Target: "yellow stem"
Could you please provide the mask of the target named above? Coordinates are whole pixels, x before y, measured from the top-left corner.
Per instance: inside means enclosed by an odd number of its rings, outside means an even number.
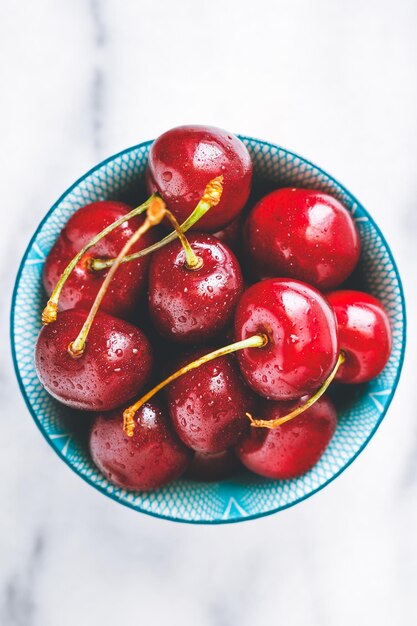
[[[74,358],[78,358],[83,354],[85,347],[85,343],[90,329],[108,287],[123,259],[130,249],[141,237],[146,232],[152,227],[160,223],[165,215],[165,204],[161,198],[154,196],[148,206],[146,218],[140,227],[130,238],[125,244],[110,269],[98,292],[93,304],[85,321],[76,339],[68,345],[68,353]]]
[[[180,226],[181,231],[185,233],[202,217],[207,213],[207,211],[217,205],[220,201],[223,189],[223,176],[218,176],[209,182],[205,189],[203,196],[194,210],[191,214]],[[174,231],[160,241],[148,247],[133,254],[127,256],[123,259],[123,263],[129,262],[143,257],[154,252],[162,247],[175,240],[178,236],[178,232]],[[106,259],[94,258],[90,260],[89,268],[94,271],[100,271],[109,267],[114,263],[115,259]]]
[[[335,367],[324,383],[315,394],[302,405],[298,407],[286,415],[273,420],[254,419],[250,413],[246,413],[246,415],[249,419],[252,427],[273,429],[291,420],[301,414],[313,405],[325,392],[334,379],[339,368],[346,359],[342,351],[338,357]]]
[[[150,198],[127,214],[114,222],[104,229],[89,241],[76,255],[69,263],[61,275],[49,299],[47,304],[42,313],[42,321],[45,325],[54,322],[57,318],[59,298],[65,283],[71,273],[84,254],[104,237],[126,221],[146,211],[152,200],[155,196],[151,196]]]
[[[268,342],[267,336],[263,334],[254,335],[243,341],[236,342],[207,354],[192,362],[183,367],[165,379],[143,396],[134,404],[126,409],[123,414],[123,429],[128,437],[133,437],[135,426],[134,417],[136,412],[159,391],[178,378],[192,370],[197,368],[207,362],[239,350],[251,348],[260,348],[265,346]]]
[[[196,270],[202,267],[203,263],[202,258],[195,254],[178,221],[174,215],[168,210],[166,210],[166,216],[169,220],[174,228],[184,250],[186,259],[185,264],[186,268],[190,270]]]

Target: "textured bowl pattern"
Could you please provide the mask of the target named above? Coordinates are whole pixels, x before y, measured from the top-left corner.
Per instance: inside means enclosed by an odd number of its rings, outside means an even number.
[[[78,208],[89,202],[107,199],[140,200],[145,168],[151,141],[135,146],[103,162],[76,182],[56,203],[39,226],[26,251],[18,273],[12,306],[11,323],[11,340],[16,370],[23,396],[36,423],[47,440],[62,459],[86,481],[115,500],[136,510],[172,520],[201,523],[218,523],[242,521],[279,511],[301,501],[326,485],[346,468],[366,445],[377,429],[392,399],[401,370],[405,341],[405,309],[400,279],[391,252],[380,231],[368,213],[346,189],[322,170],[300,157],[275,145],[242,136],[250,152],[254,163],[255,181],[269,186],[301,186],[320,189],[338,198],[350,211],[356,221],[362,240],[361,274],[364,288],[382,301],[390,317],[393,330],[393,350],[387,366],[378,378],[366,385],[347,388],[336,397],[340,418],[334,438],[318,464],[304,476],[294,480],[276,481],[261,479],[244,471],[234,479],[210,484],[179,480],[163,489],[149,493],[130,492],[113,486],[95,468],[86,450],[86,438],[69,411],[53,400],[41,386],[34,367],[34,346],[40,327],[40,314],[45,298],[41,282],[42,267],[46,256],[68,218]]]

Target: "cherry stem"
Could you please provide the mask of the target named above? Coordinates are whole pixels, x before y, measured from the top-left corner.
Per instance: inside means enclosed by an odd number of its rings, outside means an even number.
[[[315,394],[308,399],[304,404],[298,407],[286,415],[273,420],[254,419],[250,413],[246,413],[246,415],[249,419],[252,427],[274,429],[298,416],[308,409],[322,397],[335,377],[339,368],[345,360],[344,352],[340,352],[335,367],[321,387],[317,390]]]
[[[147,210],[146,219],[125,244],[116,259],[105,278],[98,292],[87,317],[78,335],[74,341],[69,344],[68,349],[69,354],[74,358],[79,358],[84,353],[86,340],[92,324],[100,306],[107,289],[123,259],[132,247],[141,237],[145,233],[151,228],[161,222],[165,214],[165,204],[161,198],[153,196],[149,204]]]
[[[264,334],[257,334],[246,339],[229,345],[209,353],[203,356],[181,368],[158,384],[146,394],[140,398],[137,402],[126,409],[123,414],[123,430],[127,436],[132,437],[134,433],[135,425],[134,417],[137,411],[158,392],[172,382],[190,371],[197,368],[206,363],[215,359],[243,349],[254,348],[261,348],[267,345],[268,341],[268,337]]]
[[[153,200],[157,196],[153,195],[143,203],[124,216],[120,218],[101,231],[86,244],[69,263],[60,277],[49,299],[47,304],[42,313],[42,323],[47,324],[56,321],[58,310],[58,306],[59,298],[65,283],[71,273],[84,254],[104,237],[128,220],[141,214],[147,210]]]
[[[203,259],[197,255],[195,253],[192,249],[191,246],[175,216],[168,210],[166,210],[166,216],[169,220],[174,228],[184,250],[186,259],[185,263],[185,267],[190,270],[197,270],[202,267],[203,263]]]
[[[179,226],[182,233],[186,232],[207,213],[207,211],[217,205],[220,201],[223,190],[223,176],[221,175],[211,180],[206,187],[203,195],[196,207],[187,219]],[[176,239],[180,234],[175,230],[158,242],[140,251],[125,257],[122,262],[124,263],[141,258],[156,251]],[[100,271],[109,267],[114,263],[115,259],[106,259],[90,258],[89,269],[96,271]]]
[[[125,222],[134,217],[144,212],[156,196],[152,195],[150,198],[126,215],[112,223],[88,242],[69,263],[58,281],[42,313],[42,322],[46,325],[57,320],[59,298],[66,281],[73,270],[84,254],[104,237]],[[220,200],[223,189],[223,176],[218,176],[209,182],[206,188],[203,196],[197,206],[192,213],[181,226],[182,231],[185,232],[189,229],[211,208],[217,205]],[[147,255],[159,249],[174,240],[178,235],[176,230],[157,243],[132,255],[127,256],[121,261],[124,263]],[[88,269],[91,271],[98,271],[109,268],[115,263],[116,259],[98,259],[90,258],[88,262]]]

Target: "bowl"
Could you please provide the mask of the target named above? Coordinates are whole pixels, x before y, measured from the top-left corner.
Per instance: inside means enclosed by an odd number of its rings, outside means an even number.
[[[58,234],[72,213],[85,204],[99,200],[115,199],[139,203],[145,193],[143,181],[151,141],[139,144],[109,158],[88,172],[66,191],[45,216],[29,243],[18,272],[11,308],[11,340],[15,369],[22,393],[32,417],[46,439],[61,459],[89,484],[116,501],[137,511],[175,521],[199,523],[222,523],[243,521],[271,514],[296,504],[324,487],[348,467],[372,438],[381,422],[393,397],[401,371],[405,344],[405,307],[400,277],[391,252],[379,228],[370,215],[349,191],[327,173],[303,158],[276,145],[248,137],[241,137],[248,148],[254,163],[254,186],[269,189],[282,186],[299,186],[319,189],[336,197],[348,208],[357,224],[362,242],[360,270],[355,277],[355,285],[368,291],[381,300],[390,317],[393,333],[393,349],[387,366],[377,378],[365,385],[346,387],[335,396],[339,415],[339,422],[331,443],[316,466],[300,478],[283,481],[265,480],[244,470],[234,478],[212,483],[179,480],[154,492],[133,492],[118,488],[109,483],[93,464],[88,453],[85,421],[73,417],[72,413],[49,396],[38,380],[34,364],[34,346],[40,328],[41,310],[46,300],[41,281],[43,263]]]

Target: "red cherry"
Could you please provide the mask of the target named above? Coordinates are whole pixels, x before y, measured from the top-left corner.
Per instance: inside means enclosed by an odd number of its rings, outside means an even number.
[[[175,429],[178,435],[187,446],[203,453],[216,453],[224,450],[235,444],[249,426],[245,411],[250,411],[253,405],[253,396],[242,380],[233,356],[225,356],[201,365],[198,369],[192,370],[176,380],[168,387],[167,395],[169,412]],[[182,360],[179,366],[186,365],[206,352],[200,350]]]
[[[186,478],[197,481],[211,482],[218,481],[229,478],[239,471],[240,464],[232,449],[230,449],[214,454],[208,454],[200,452],[196,452],[192,461],[185,475]]]
[[[240,267],[233,253],[212,235],[192,233],[188,239],[193,251],[203,261],[199,269],[188,269],[184,250],[180,242],[176,241],[155,253],[151,260],[149,275],[149,302],[151,318],[156,328],[163,336],[176,342],[191,343],[213,339],[230,324],[238,298],[243,290],[243,281]]]
[[[392,341],[392,335],[389,319],[380,301],[368,294],[359,291],[347,290],[342,290],[327,294],[327,298],[335,313],[338,326],[340,345],[346,359],[338,371],[335,380],[344,383],[360,383],[368,381],[376,377],[386,365],[391,351]]]
[[[236,449],[237,456],[248,469],[264,477],[275,479],[288,479],[297,477],[308,471],[317,463],[330,441],[335,431],[337,422],[337,414],[332,402],[325,395],[303,413],[292,420],[273,429],[263,428],[251,428],[250,432],[247,437],[243,439]],[[298,405],[298,403],[283,403],[264,401],[260,408],[260,417],[267,420],[282,417]]]
[[[287,279],[269,279],[254,284],[245,291],[237,305],[235,317],[235,333],[237,341],[245,340],[254,335],[266,335],[269,342],[262,348],[241,350],[237,356],[243,376],[252,389],[261,395],[274,400],[289,400],[298,398],[319,388],[329,376],[335,366],[339,351],[336,322],[332,309],[321,294],[315,289],[298,281]]]
[[[256,270],[261,277],[276,276],[290,277],[304,281],[322,290],[333,288],[342,283],[351,273],[357,264],[360,253],[360,239],[355,223],[349,213],[339,201],[327,194],[317,191],[305,189],[284,188],[272,192],[257,203],[247,219],[245,233],[247,248]]]
[[[94,463],[110,482],[123,488],[135,490],[146,490],[158,488],[179,477],[186,469],[192,457],[192,451],[186,448],[173,432],[166,415],[158,403],[154,402],[145,404],[135,416],[136,425],[133,437],[127,437],[122,429],[123,420],[122,411],[118,410],[108,414],[100,414],[95,417],[90,433],[89,448]]]
[[[59,314],[56,322],[43,327],[37,340],[35,358],[37,372],[40,380],[49,393],[64,404],[77,409],[93,411],[107,411],[123,404],[137,394],[148,380],[152,364],[152,354],[150,344],[141,330],[127,322],[104,313],[98,312],[90,330],[84,352],[77,359],[69,354],[68,347],[76,337],[87,316],[87,311],[79,310],[68,310]]]
[[[44,286],[49,296],[69,262],[84,245],[105,228],[131,210],[129,206],[120,202],[100,201],[82,207],[72,215],[62,230],[45,263],[43,275]],[[73,271],[67,280],[60,296],[59,305],[60,310],[91,306],[108,271],[93,272],[88,269],[88,260],[95,257],[108,258],[116,257],[126,242],[145,220],[141,215],[130,220],[106,236],[90,249]],[[116,280],[111,283],[102,303],[102,310],[122,318],[131,317],[146,287],[149,258],[146,257],[121,266],[118,271]],[[155,242],[155,235],[148,231],[132,249],[132,253],[138,251]]]
[[[208,181],[220,175],[224,176],[224,185],[223,194],[219,204],[210,210],[198,223],[198,230],[215,231],[225,227],[241,210],[249,197],[252,175],[252,165],[250,156],[246,147],[237,137],[218,128],[202,126],[182,126],[170,130],[158,137],[152,145],[150,150],[147,173],[147,186],[150,193],[159,193],[181,224],[190,215],[203,193]]]

